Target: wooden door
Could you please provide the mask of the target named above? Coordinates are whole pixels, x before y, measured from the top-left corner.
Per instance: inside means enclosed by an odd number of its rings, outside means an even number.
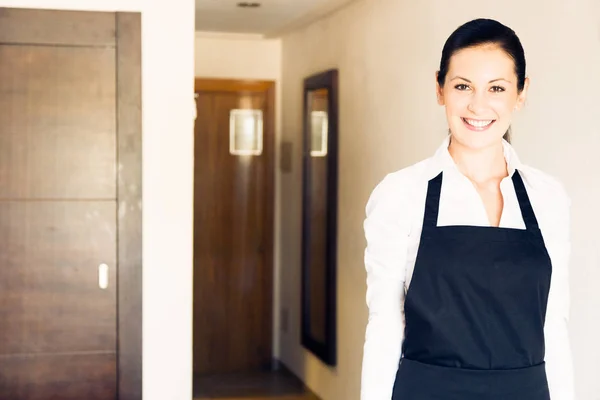
[[[194,279],[194,374],[222,373],[254,370],[270,367],[272,359],[272,324],[274,167],[273,162],[274,138],[274,88],[272,83],[197,80],[197,117],[195,128]],[[247,155],[235,155],[230,152],[230,120],[232,109],[261,110],[263,117],[263,146],[261,154]]]
[[[141,194],[130,188],[140,183],[139,142],[139,16],[95,13],[0,9],[0,398],[13,400],[82,399],[115,400],[120,389],[123,398],[141,399],[141,364],[141,347],[130,338],[140,332],[128,330],[130,322],[122,325],[123,332],[117,333],[118,311],[138,323],[141,317],[139,282],[141,241],[140,213],[136,210],[126,217],[130,201],[141,201]],[[117,298],[125,289],[130,297],[117,309]],[[118,358],[117,343],[122,343],[127,358]],[[119,380],[117,365],[131,375]],[[116,32],[123,36],[122,49],[117,46]],[[117,125],[128,132],[118,136]],[[104,264],[108,274],[100,274]],[[124,171],[118,176],[118,164]],[[117,279],[123,286],[117,291]]]

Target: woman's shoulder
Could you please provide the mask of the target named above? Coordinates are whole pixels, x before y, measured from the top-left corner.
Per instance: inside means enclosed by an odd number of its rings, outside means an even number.
[[[409,166],[403,168],[386,174],[382,180],[378,183],[372,193],[375,194],[387,197],[391,196],[396,198],[401,197],[405,197],[418,188],[427,183],[426,175],[427,165],[429,159],[425,159]]]
[[[532,192],[533,195],[541,199],[555,203],[559,202],[568,206],[570,203],[570,198],[562,181],[555,176],[541,170],[528,165],[521,165],[519,169],[528,192]]]
[[[398,170],[388,173],[380,180],[373,190],[367,203],[366,210],[368,216],[376,208],[384,209],[395,214],[401,214],[410,213],[414,202],[426,188],[427,184],[426,174],[427,168],[427,159],[416,163]]]
[[[571,209],[571,200],[562,182],[556,177],[539,169],[528,166],[521,166],[520,171],[540,227],[548,244],[556,240],[563,242],[564,235],[568,235],[570,227]]]

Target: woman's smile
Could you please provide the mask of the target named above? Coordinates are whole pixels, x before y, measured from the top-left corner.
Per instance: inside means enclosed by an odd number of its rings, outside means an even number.
[[[466,127],[471,130],[476,131],[484,131],[488,129],[493,125],[495,121],[494,119],[482,120],[473,119],[465,118],[461,118],[461,119]]]

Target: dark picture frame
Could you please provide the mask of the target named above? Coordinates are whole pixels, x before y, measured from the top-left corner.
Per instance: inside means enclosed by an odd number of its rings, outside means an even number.
[[[338,70],[332,69],[308,77],[304,80],[303,99],[303,168],[302,191],[302,307],[301,344],[329,366],[335,366],[337,361],[337,315],[336,308],[337,286],[337,213],[338,179]],[[321,121],[325,121],[321,131],[315,132],[313,127]],[[316,96],[321,107],[314,111]],[[323,139],[323,143],[315,142]]]

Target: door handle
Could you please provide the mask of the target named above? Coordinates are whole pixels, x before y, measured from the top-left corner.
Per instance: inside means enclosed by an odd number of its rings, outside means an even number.
[[[99,288],[104,290],[108,288],[108,286],[109,280],[108,282],[109,274],[108,276],[109,269],[108,265],[104,263],[103,263],[98,266],[98,282]]]

